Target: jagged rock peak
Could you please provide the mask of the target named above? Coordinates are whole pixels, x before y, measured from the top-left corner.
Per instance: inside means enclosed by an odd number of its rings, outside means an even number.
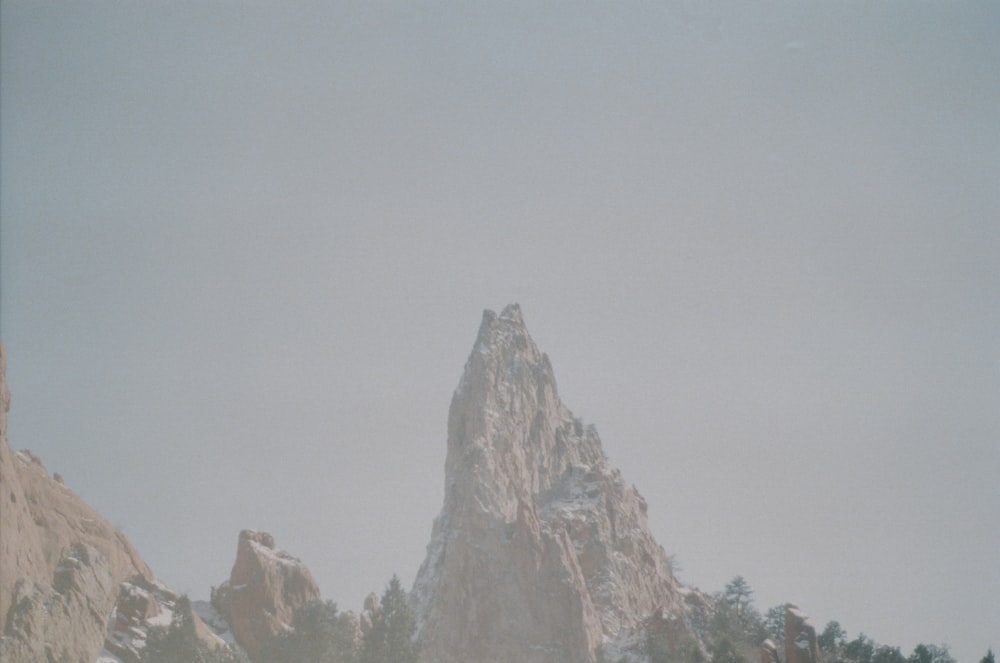
[[[457,390],[457,394],[463,394],[466,387],[488,373],[495,373],[497,380],[493,386],[498,387],[504,377],[510,377],[522,366],[530,367],[548,382],[555,394],[555,383],[548,357],[539,351],[531,338],[525,325],[520,306],[514,303],[505,307],[499,315],[488,309],[484,310],[476,341]]]
[[[583,425],[559,400],[551,364],[529,336],[519,305],[511,304],[498,315],[487,309],[449,410],[445,500],[412,592],[428,661],[445,663],[486,660],[538,663],[564,660],[582,663],[595,660],[599,646],[628,640],[642,630],[653,614],[671,623],[671,633],[691,630],[689,591],[675,583],[665,554],[648,532],[645,500],[608,464],[595,428]]]
[[[275,547],[274,537],[269,533],[265,532],[259,532],[255,530],[245,529],[240,532],[238,546],[242,549],[249,546],[260,545],[267,549],[273,550]]]
[[[459,386],[453,397],[449,413],[446,477],[447,496],[468,507],[488,511],[500,511],[508,520],[516,517],[519,503],[556,485],[571,465],[588,466],[604,461],[604,456],[596,429],[584,426],[560,401],[551,364],[547,356],[539,351],[528,332],[518,304],[510,304],[498,316],[490,310],[485,310],[473,350],[467,360]]]
[[[229,579],[212,592],[211,603],[227,621],[238,644],[244,648],[251,659],[256,658],[265,641],[290,628],[295,610],[309,603],[320,599],[320,591],[309,570],[301,560],[276,547],[273,536],[269,533],[246,529],[239,533],[237,555]]]
[[[477,338],[476,349],[482,351],[497,346],[511,337],[516,336],[525,340],[528,336],[519,304],[513,303],[506,306],[498,316],[495,312],[489,309],[484,309],[481,324]]]

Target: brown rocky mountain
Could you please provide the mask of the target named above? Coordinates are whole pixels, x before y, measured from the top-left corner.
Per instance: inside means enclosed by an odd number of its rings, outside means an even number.
[[[169,609],[176,596],[160,584],[129,540],[62,483],[60,475],[50,476],[41,461],[28,451],[11,451],[7,438],[7,418],[11,400],[6,380],[6,352],[0,343],[0,627],[0,659],[5,663],[36,663],[48,661],[94,663],[104,647],[124,661],[135,660],[144,643],[145,632],[157,616],[165,616],[169,624]],[[205,642],[218,642],[199,621],[196,625]]]
[[[595,663],[599,660],[648,661],[653,640],[670,651],[707,656],[717,636],[709,632],[717,607],[711,599],[678,583],[667,558],[647,527],[645,500],[607,460],[595,428],[583,424],[560,401],[551,364],[529,336],[518,305],[510,305],[499,314],[485,310],[477,338],[452,399],[449,415],[444,502],[411,594],[422,645],[422,663]],[[4,663],[138,663],[151,626],[168,624],[180,598],[160,583],[129,541],[26,451],[12,452],[6,440],[10,394],[5,380],[6,354],[0,343],[0,627],[0,660]],[[271,534],[244,529],[239,536],[236,558],[229,579],[212,592],[212,603],[194,602],[195,632],[203,642],[213,647],[236,641],[253,659],[267,640],[291,628],[295,610],[322,597],[312,575],[300,560],[277,548]],[[785,610],[784,663],[819,663],[816,631],[794,605]],[[379,609],[378,596],[370,596],[355,623],[358,638],[370,630]],[[762,663],[778,663],[781,658],[775,644],[768,640],[760,652]]]
[[[228,621],[236,640],[252,659],[256,657],[261,646],[269,639],[290,628],[295,610],[313,601],[320,600],[320,591],[308,569],[300,560],[277,548],[271,534],[244,529],[239,535],[237,554],[229,579],[212,592],[211,602],[222,617]]]
[[[700,640],[698,625],[709,605],[702,596],[681,586],[674,578],[667,557],[648,530],[645,501],[606,460],[596,429],[584,425],[560,402],[549,357],[540,353],[525,327],[520,309],[515,303],[499,314],[485,310],[478,335],[449,411],[445,502],[434,526],[426,558],[419,571],[413,590],[426,659],[431,662],[504,661],[543,663],[596,661],[600,647],[615,653],[637,641],[650,619],[670,626],[663,631]]]

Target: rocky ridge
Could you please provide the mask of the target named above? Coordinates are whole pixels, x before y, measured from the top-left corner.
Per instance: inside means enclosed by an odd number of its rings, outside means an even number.
[[[426,659],[440,663],[488,660],[547,663],[596,661],[599,649],[631,640],[654,618],[671,625],[667,632],[697,636],[698,614],[708,606],[703,596],[682,587],[673,576],[668,559],[647,528],[645,499],[606,460],[596,428],[582,424],[560,401],[550,361],[530,339],[519,307],[514,303],[498,314],[487,310],[449,411],[444,505],[434,524],[427,556],[418,573],[413,592]]]

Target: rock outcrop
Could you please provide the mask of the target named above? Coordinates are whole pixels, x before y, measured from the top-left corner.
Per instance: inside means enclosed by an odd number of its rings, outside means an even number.
[[[41,461],[28,451],[12,452],[7,442],[7,413],[10,407],[10,393],[5,380],[6,354],[0,345],[0,523],[0,623],[3,627],[0,656],[5,662],[59,660],[92,663],[102,646],[109,618],[116,601],[119,583],[134,575],[152,579],[152,573],[126,538],[62,483],[49,476]]]
[[[265,642],[290,627],[296,609],[320,598],[320,592],[310,572],[300,560],[275,547],[274,539],[269,533],[244,530],[239,533],[237,556],[229,579],[212,592],[212,604],[227,621],[238,644],[254,659]]]
[[[156,581],[155,576],[128,540],[70,489],[59,475],[50,477],[41,460],[28,451],[13,452],[7,442],[7,414],[10,408],[10,393],[6,383],[6,353],[0,343],[0,628],[0,659],[5,663],[36,663],[46,661],[93,663],[104,646],[125,661],[135,661],[145,644],[145,633],[163,611],[163,604],[176,597]],[[215,645],[219,639],[212,637],[198,620],[195,627],[206,642]]]
[[[815,628],[808,621],[808,616],[792,604],[787,604],[785,610],[785,663],[819,663],[820,656]]]
[[[703,603],[703,599],[676,583],[665,553],[648,531],[645,500],[608,464],[595,428],[583,424],[560,402],[549,358],[540,353],[525,328],[520,309],[515,303],[498,314],[485,310],[475,345],[449,408],[445,503],[434,524],[427,556],[418,573],[413,592],[425,657],[430,662],[505,661],[540,663],[595,661],[599,647],[633,637],[653,615],[672,625],[668,632],[692,634],[690,602]]]
[[[169,627],[182,598],[157,581],[151,581],[141,576],[134,576],[118,586],[118,597],[108,625],[103,654],[115,656],[125,663],[139,663],[145,647],[150,627]],[[213,649],[230,644],[234,640],[226,637],[228,626],[224,624],[209,624],[201,618],[204,614],[192,602],[192,620],[196,637],[204,644]]]
[[[762,643],[760,655],[761,663],[780,663],[780,660],[778,656],[778,648],[774,641],[769,638]]]

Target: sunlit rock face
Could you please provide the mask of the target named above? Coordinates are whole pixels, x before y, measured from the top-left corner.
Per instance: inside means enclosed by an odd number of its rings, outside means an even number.
[[[787,604],[785,611],[785,663],[819,663],[820,657],[817,638],[815,628],[808,622],[808,616],[792,604]]]
[[[608,464],[595,428],[586,426],[561,404],[549,358],[538,350],[527,332],[520,309],[515,303],[498,314],[485,310],[476,342],[453,397],[449,413],[445,501],[415,583],[414,596],[426,660],[434,662],[501,661],[539,663],[595,661],[598,647],[634,636],[652,616],[677,623],[677,632],[691,632],[687,605],[689,593],[674,580],[666,556],[648,530],[644,498]]]
[[[243,647],[252,659],[258,656],[261,647],[266,641],[291,627],[295,610],[309,603],[320,599],[320,592],[309,570],[300,560],[277,548],[271,534],[244,529],[239,535],[237,555],[229,580],[212,593],[212,604],[227,621],[238,644]]]

